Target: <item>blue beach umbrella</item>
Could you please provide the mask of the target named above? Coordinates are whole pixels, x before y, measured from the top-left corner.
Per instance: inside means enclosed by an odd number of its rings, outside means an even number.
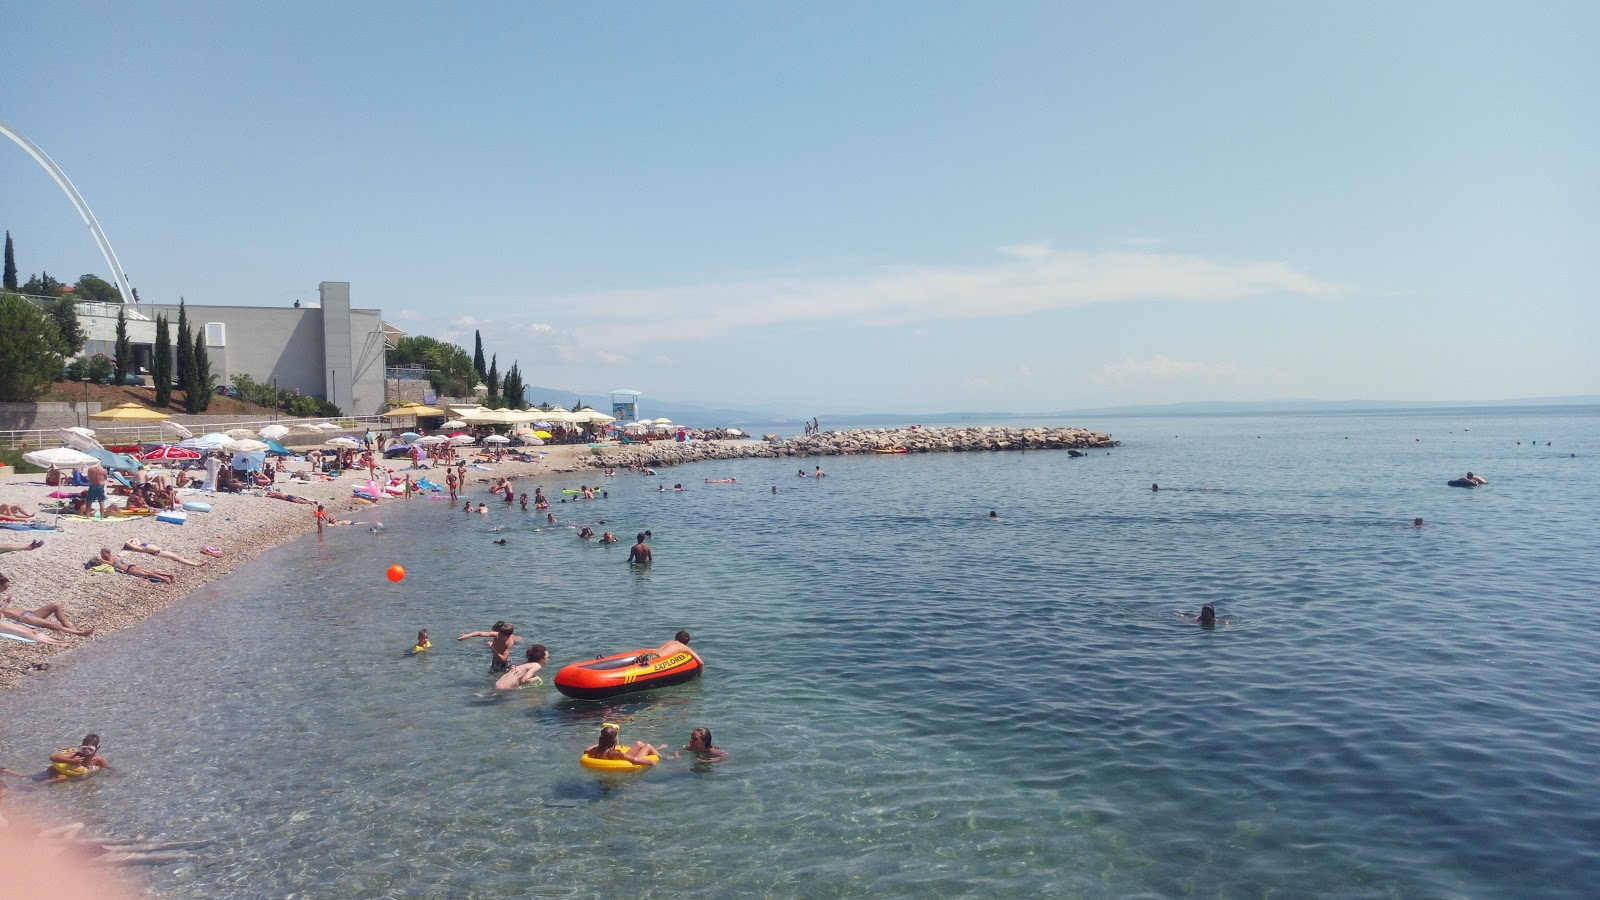
[[[266,452],[267,455],[288,456],[293,455],[293,452],[277,441],[269,439],[262,439],[268,448]]]
[[[407,442],[414,441],[422,436],[418,433],[408,431],[400,435],[401,439]]]
[[[106,469],[114,471],[138,471],[142,464],[126,455],[102,449],[91,449],[81,451],[97,458]]]

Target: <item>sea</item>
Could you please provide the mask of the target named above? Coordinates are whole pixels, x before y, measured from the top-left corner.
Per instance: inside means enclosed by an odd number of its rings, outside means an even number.
[[[21,788],[28,801],[114,837],[213,842],[190,859],[143,871],[149,889],[171,898],[844,897],[1594,897],[1600,872],[1600,406],[1100,418],[1058,422],[1112,433],[1123,444],[1076,459],[1059,450],[716,461],[607,478],[592,470],[523,480],[553,495],[599,481],[603,498],[553,503],[559,523],[492,501],[486,517],[425,498],[368,509],[361,524],[292,540],[136,627],[102,637],[0,698],[0,764],[27,769],[94,730],[116,771],[72,783]],[[565,699],[548,684],[497,694],[484,641],[456,637],[503,619],[550,650],[553,666],[657,644],[687,628],[706,674],[688,684],[601,703]],[[720,764],[670,758],[642,774],[595,774],[577,762],[604,722],[620,723],[623,737],[678,749],[702,725],[731,756]],[[656,557],[647,569],[625,562],[634,534],[649,528]],[[576,536],[583,523],[622,539],[609,547]],[[1469,469],[1489,481],[1475,490],[1446,486]],[[1206,603],[1220,616],[1212,629],[1186,620]],[[433,650],[409,653],[419,628],[431,631]]]

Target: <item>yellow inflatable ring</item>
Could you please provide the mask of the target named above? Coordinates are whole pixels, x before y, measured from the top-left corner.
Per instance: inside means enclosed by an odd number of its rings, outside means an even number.
[[[650,766],[637,764],[625,759],[598,759],[583,753],[580,758],[580,763],[587,768],[602,771],[636,771],[650,768]],[[659,756],[655,754],[650,754],[646,756],[652,763],[659,762]]]
[[[60,773],[72,777],[81,777],[86,775],[92,770],[84,766],[60,762],[53,762],[50,767]]]

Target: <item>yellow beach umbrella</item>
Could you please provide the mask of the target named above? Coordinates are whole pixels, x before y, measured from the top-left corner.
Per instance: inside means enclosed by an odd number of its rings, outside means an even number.
[[[146,408],[136,403],[128,402],[87,416],[90,420],[121,422],[162,421],[171,418],[168,414]]]
[[[541,430],[535,430],[533,433],[534,436],[543,439],[549,439],[553,436],[550,432]]]
[[[447,415],[446,411],[434,407],[413,403],[392,409],[381,414],[385,418],[396,418],[410,416],[443,416]]]

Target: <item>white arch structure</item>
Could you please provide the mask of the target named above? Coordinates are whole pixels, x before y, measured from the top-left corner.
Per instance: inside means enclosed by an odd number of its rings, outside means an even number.
[[[65,174],[37,145],[3,121],[0,121],[0,133],[11,139],[41,165],[66,194],[88,228],[109,267],[125,303],[137,304],[131,284],[107,238],[89,207]]]

